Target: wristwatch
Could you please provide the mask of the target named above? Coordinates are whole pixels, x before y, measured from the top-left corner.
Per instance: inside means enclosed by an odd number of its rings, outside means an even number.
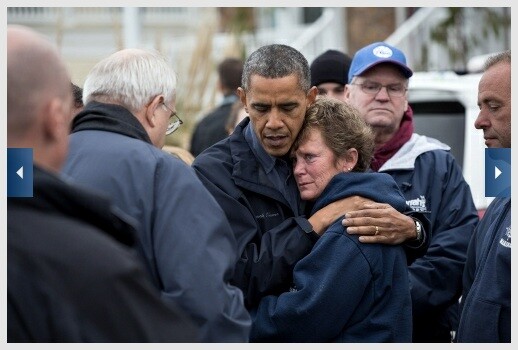
[[[422,226],[420,222],[416,219],[413,219],[415,223],[416,229],[416,240],[419,241],[422,239],[423,232],[422,231]]]

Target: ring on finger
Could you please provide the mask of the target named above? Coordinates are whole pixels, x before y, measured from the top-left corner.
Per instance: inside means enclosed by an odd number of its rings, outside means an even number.
[[[379,231],[379,227],[377,226],[375,226],[375,235],[378,235]]]

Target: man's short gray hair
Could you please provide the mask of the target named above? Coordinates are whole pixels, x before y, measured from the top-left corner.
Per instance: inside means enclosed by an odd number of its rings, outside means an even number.
[[[89,73],[83,87],[83,101],[85,105],[91,101],[119,104],[132,111],[137,111],[144,107],[155,97],[161,94],[165,96],[166,101],[175,96],[177,79],[175,71],[161,54],[156,51],[136,49],[125,49],[115,53],[97,63]]]
[[[495,54],[491,56],[485,61],[484,66],[484,71],[488,70],[491,67],[501,62],[503,62],[511,64],[511,49],[506,51]]]
[[[281,78],[295,74],[298,78],[300,88],[307,93],[310,89],[310,71],[308,62],[304,56],[298,51],[290,46],[279,44],[273,44],[261,47],[251,54],[245,62],[242,77],[242,88],[247,92],[250,87],[250,80],[252,75],[258,75],[267,78]]]

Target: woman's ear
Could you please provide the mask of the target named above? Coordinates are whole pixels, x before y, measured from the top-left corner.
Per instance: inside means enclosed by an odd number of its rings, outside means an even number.
[[[355,148],[351,148],[346,151],[345,156],[345,160],[342,171],[346,172],[350,172],[356,165],[358,161],[358,152]]]

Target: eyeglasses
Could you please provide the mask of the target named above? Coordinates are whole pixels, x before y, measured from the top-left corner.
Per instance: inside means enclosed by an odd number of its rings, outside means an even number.
[[[169,135],[176,131],[183,122],[179,117],[175,111],[174,111],[170,108],[164,103],[162,103],[166,108],[168,110],[172,113],[171,114],[169,118],[169,123],[166,130],[166,135]]]
[[[388,95],[392,97],[403,97],[407,90],[406,86],[400,83],[384,85],[376,82],[365,82],[363,83],[351,83],[351,85],[356,85],[360,86],[363,92],[370,95],[374,95],[378,94],[381,88],[385,87]]]

